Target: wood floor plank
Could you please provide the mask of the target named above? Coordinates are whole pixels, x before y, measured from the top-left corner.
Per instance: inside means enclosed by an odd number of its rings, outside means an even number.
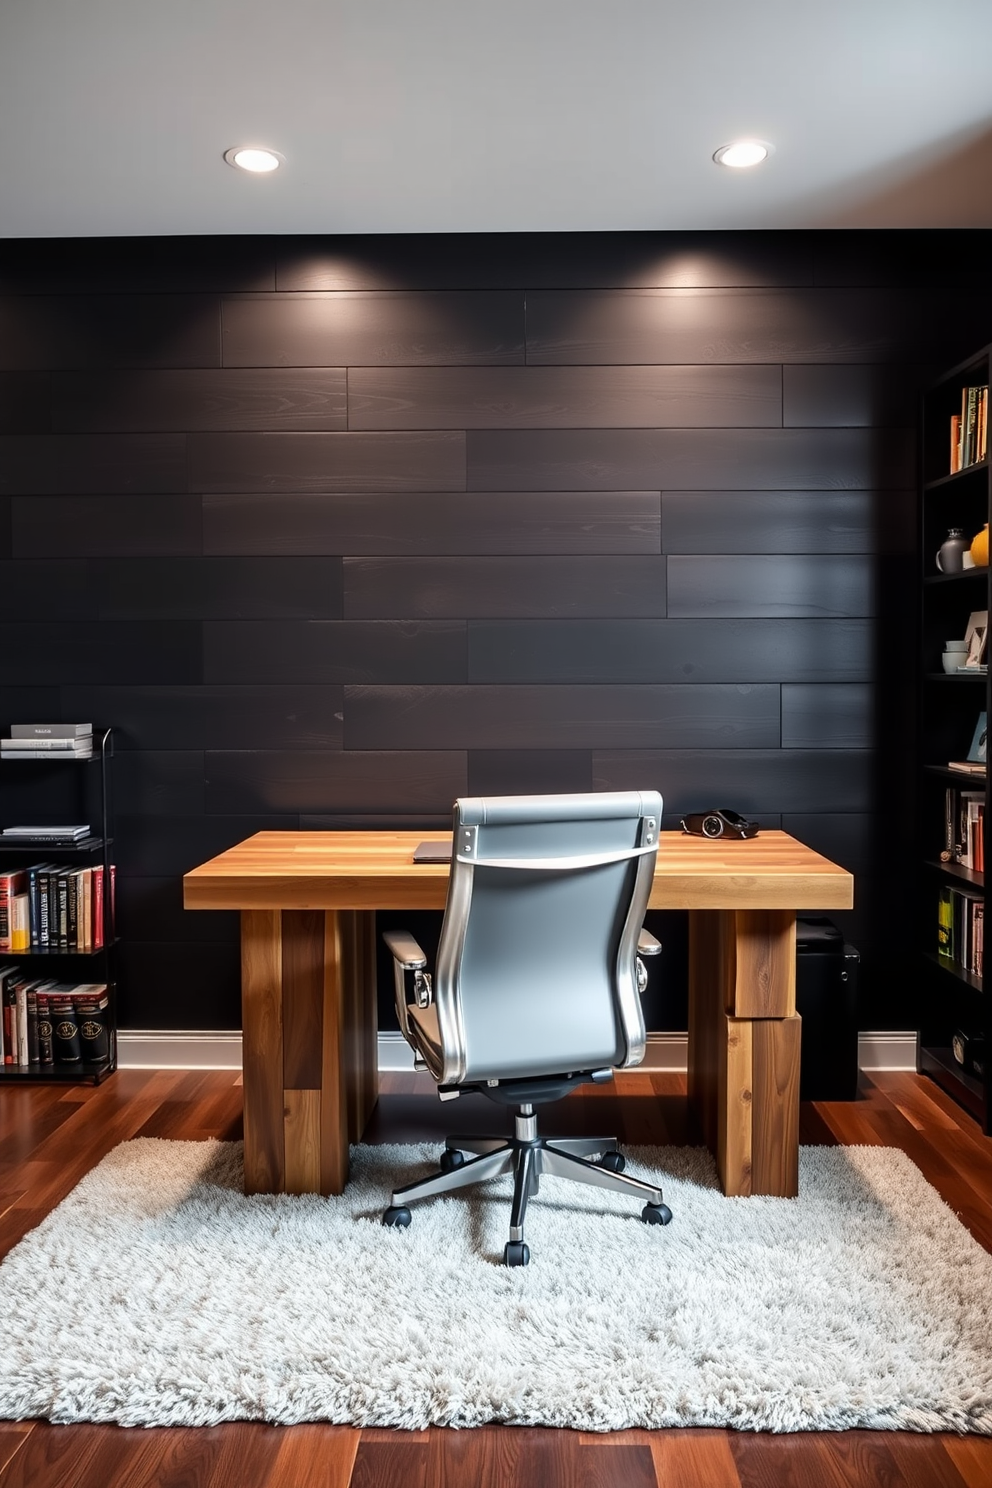
[[[349,1488],[361,1436],[359,1429],[319,1424],[305,1424],[281,1431],[281,1442],[264,1482],[264,1488]]]
[[[37,1423],[38,1441],[31,1440],[33,1459],[25,1464],[25,1485],[48,1488],[192,1488],[266,1488],[271,1469],[286,1438],[282,1428],[265,1424],[240,1422],[218,1427],[169,1427],[144,1429],[102,1425],[51,1428],[44,1423]],[[48,1438],[77,1438],[82,1449],[78,1466],[64,1458]],[[10,1488],[20,1488],[20,1479],[12,1478]],[[7,1480],[0,1474],[0,1488],[8,1488]],[[52,1473],[33,1479],[29,1473]]]
[[[650,1445],[657,1482],[663,1488],[698,1488],[705,1484],[707,1488],[740,1488],[741,1482],[730,1444],[730,1433],[724,1429],[661,1431],[649,1433]]]
[[[605,1435],[598,1444],[583,1446],[578,1458],[579,1472],[577,1478],[568,1480],[578,1488],[615,1488],[619,1484],[632,1488],[670,1488],[670,1482],[657,1476],[651,1446],[646,1444],[616,1443]]]
[[[906,1478],[892,1451],[893,1443],[901,1434],[863,1430],[854,1430],[824,1436],[818,1439],[829,1463],[830,1476],[826,1483],[829,1488],[864,1488],[868,1485],[877,1485],[882,1488],[923,1488],[931,1482],[925,1475],[921,1479]],[[919,1438],[928,1442],[928,1456],[939,1462],[941,1450],[939,1437]]]
[[[20,1160],[29,1156],[37,1145],[54,1132],[79,1109],[82,1102],[61,1100],[54,1089],[39,1091],[26,1086],[17,1089],[17,1096],[28,1099],[14,1098],[14,1091],[4,1090],[0,1095],[0,1141],[6,1160]]]
[[[992,1438],[964,1437],[949,1437],[943,1439],[944,1449],[967,1488],[987,1488],[992,1481]]]
[[[21,1449],[0,1473],[0,1488],[110,1488],[122,1488],[127,1480],[121,1475],[130,1446],[127,1433],[115,1428],[96,1425],[80,1425],[67,1428],[36,1422]]]
[[[430,1432],[427,1462],[427,1481],[431,1488],[469,1488],[501,1488],[507,1484],[523,1483],[527,1480],[521,1476],[521,1433],[505,1428],[490,1426],[468,1431],[437,1429]]]
[[[846,1444],[839,1447],[830,1434],[798,1434],[766,1435],[747,1433],[729,1433],[729,1444],[737,1469],[741,1488],[852,1488],[856,1485],[871,1484],[886,1488],[902,1487],[903,1480],[897,1474],[882,1433],[874,1433],[875,1439],[857,1466],[857,1476],[850,1475]],[[923,1488],[921,1480],[914,1488]],[[872,1433],[853,1434],[868,1436]]]
[[[582,1449],[577,1433],[538,1427],[510,1432],[509,1440],[502,1444],[503,1454],[512,1453],[514,1461],[507,1474],[501,1480],[490,1477],[490,1483],[540,1484],[542,1488],[578,1488],[581,1483],[581,1461]],[[450,1439],[455,1433],[447,1434],[446,1447],[453,1455],[450,1466],[445,1466],[444,1488],[467,1488],[474,1478],[464,1476],[458,1469],[458,1453],[470,1454],[469,1444],[459,1444]]]
[[[211,1071],[180,1072],[181,1077],[167,1099],[163,1099],[142,1125],[134,1133],[134,1137],[153,1137],[176,1140],[188,1139],[191,1111],[199,1111],[201,1102],[211,1093],[213,1084]]]
[[[43,1208],[25,1208],[12,1206],[0,1219],[0,1260],[7,1255],[12,1248],[43,1220],[50,1211],[50,1205]]]
[[[965,1481],[947,1450],[948,1439],[943,1436],[928,1437],[905,1433],[887,1433],[887,1444],[904,1482],[912,1488],[926,1483],[926,1488],[965,1488]]]
[[[34,1426],[33,1422],[0,1423],[0,1477],[18,1451],[25,1445],[27,1438]]]
[[[427,1467],[429,1449],[426,1435],[420,1440],[410,1440],[406,1433],[399,1433],[392,1439],[372,1438],[363,1433],[357,1451],[349,1488],[428,1488]]]

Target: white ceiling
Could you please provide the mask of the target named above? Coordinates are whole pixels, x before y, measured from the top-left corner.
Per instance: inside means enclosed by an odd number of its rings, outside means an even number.
[[[0,237],[173,234],[541,231],[839,226],[992,226],[992,0],[635,0],[220,0],[0,0]],[[714,166],[713,149],[742,134],[774,141],[775,156],[751,173]],[[249,177],[223,164],[226,147],[266,144],[285,154],[287,164],[272,177]]]

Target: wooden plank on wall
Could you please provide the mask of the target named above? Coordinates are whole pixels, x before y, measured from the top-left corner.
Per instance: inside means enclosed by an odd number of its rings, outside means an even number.
[[[513,686],[481,687],[355,687],[346,689],[346,749],[477,747],[538,748],[636,746],[715,748],[734,742],[742,749],[774,745],[779,737],[779,689],[760,685],[751,687]]]
[[[660,496],[658,492],[423,492],[412,502],[408,493],[386,492],[305,492],[209,494],[203,497],[203,545],[205,554],[326,554],[439,557],[475,555],[660,553]]]
[[[488,557],[345,557],[344,562],[344,614],[351,619],[418,619],[509,616],[663,616],[666,612],[666,559],[660,555],[639,553],[593,557],[576,555]]]
[[[463,368],[355,367],[349,373],[350,428],[505,428],[781,426],[781,370],[775,365],[752,366],[694,366]]]

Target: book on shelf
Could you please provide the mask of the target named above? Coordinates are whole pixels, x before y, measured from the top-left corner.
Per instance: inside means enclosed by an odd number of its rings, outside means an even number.
[[[47,884],[42,894],[41,878],[53,865],[46,862],[33,864],[25,870],[27,878],[30,947],[33,952],[42,948],[42,934],[44,934],[44,944],[47,948],[48,927],[47,922]]]
[[[91,760],[95,757],[92,749],[84,750],[62,751],[58,752],[34,749],[0,749],[0,761],[23,761],[27,760],[52,762],[85,761]]]
[[[947,768],[954,771],[978,777],[984,777],[986,774],[986,765],[969,761],[947,761]]]
[[[37,1054],[37,1001],[32,995],[42,979],[30,977],[19,965],[0,966],[0,1001],[3,1015],[0,1027],[0,1041],[2,1045],[2,1065],[7,1066],[29,1066],[33,1061],[32,1056]]]
[[[56,760],[73,760],[93,758],[92,742],[84,740],[72,741],[36,741],[0,739],[0,759],[18,760],[26,758]]]
[[[92,735],[79,738],[36,738],[28,739],[9,737],[0,738],[0,751],[7,752],[29,751],[34,752],[75,754],[92,751]]]
[[[944,885],[939,891],[937,922],[937,950],[941,960],[951,966],[959,968],[979,978],[983,976],[984,900],[973,894]]]
[[[35,953],[91,953],[105,944],[105,924],[113,924],[115,865],[68,865],[45,861],[32,864],[15,872],[0,873],[0,954]]]
[[[15,954],[28,952],[30,948],[29,898],[26,891],[12,898],[10,906],[10,926],[11,952]]]
[[[5,965],[0,967],[0,1063],[11,1065],[15,1064],[16,1042],[16,1001],[13,990],[13,977],[18,971],[17,966]]]
[[[109,990],[107,983],[74,983],[30,976],[17,964],[0,965],[0,1066],[23,1069],[106,1063],[110,1056]]]
[[[961,413],[951,415],[950,426],[950,472],[955,473],[986,458],[987,452],[988,385],[975,385],[961,388]]]
[[[0,830],[0,836],[15,839],[23,838],[42,839],[50,837],[63,839],[76,840],[90,836],[90,825],[14,826]]]
[[[69,740],[93,735],[93,723],[71,723],[12,724],[10,731],[11,737],[17,739],[62,739]]]
[[[949,785],[945,791],[944,836],[943,860],[979,872],[984,872],[984,828],[985,790],[963,790]]]
[[[26,870],[21,869],[11,872],[0,872],[0,954],[13,952],[14,920],[14,902],[18,896],[27,895],[27,877]]]

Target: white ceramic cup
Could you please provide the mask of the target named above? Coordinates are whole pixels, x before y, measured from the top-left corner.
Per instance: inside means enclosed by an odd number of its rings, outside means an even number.
[[[969,642],[963,640],[949,640],[945,641],[945,653],[960,652],[967,654],[969,647]]]
[[[949,674],[956,672],[958,668],[964,665],[965,655],[966,653],[954,651],[944,651],[942,654],[942,663],[944,671]]]

